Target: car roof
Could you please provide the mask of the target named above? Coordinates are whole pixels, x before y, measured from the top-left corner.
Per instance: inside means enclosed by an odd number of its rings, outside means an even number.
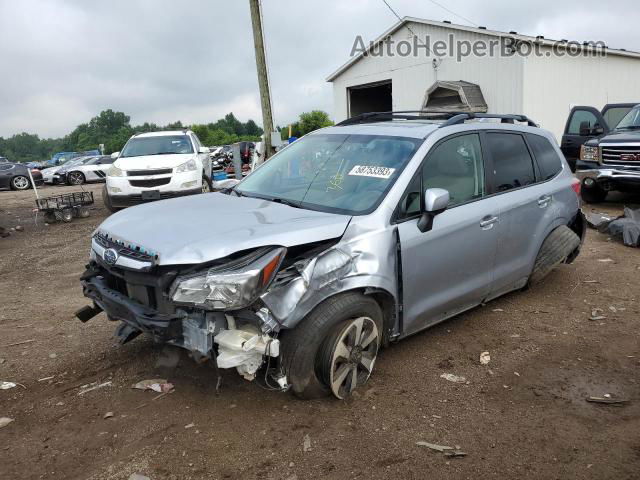
[[[135,136],[136,138],[153,137],[166,136],[185,135],[191,131],[182,129],[180,130],[161,131],[153,132],[149,132],[137,134]]]

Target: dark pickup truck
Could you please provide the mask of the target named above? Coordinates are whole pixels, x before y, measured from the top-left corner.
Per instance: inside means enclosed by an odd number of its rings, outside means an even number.
[[[586,202],[595,203],[604,201],[609,191],[617,191],[640,192],[640,105],[633,103],[609,104],[601,112],[593,107],[579,106],[572,109],[567,122],[561,144],[561,148],[571,167],[582,183],[582,197]]]

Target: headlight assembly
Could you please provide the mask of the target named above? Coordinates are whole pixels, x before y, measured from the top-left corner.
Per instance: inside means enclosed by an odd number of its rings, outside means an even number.
[[[192,159],[176,167],[176,173],[181,173],[191,171],[195,171],[197,168],[196,162]]]
[[[599,162],[600,155],[599,154],[599,147],[581,145],[580,160],[588,162]]]
[[[112,166],[107,172],[107,176],[114,177],[123,177],[125,172],[114,165],[112,165]]]
[[[171,290],[171,299],[177,303],[191,305],[210,310],[236,310],[247,306],[254,302],[267,288],[273,279],[286,253],[286,248],[279,247],[264,253],[264,251],[258,252],[221,267],[215,267],[192,276],[178,278]]]

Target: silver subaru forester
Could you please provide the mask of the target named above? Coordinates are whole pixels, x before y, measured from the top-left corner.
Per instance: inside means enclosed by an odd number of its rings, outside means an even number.
[[[234,187],[225,191],[144,204],[112,215],[93,233],[90,262],[81,279],[85,296],[94,302],[76,313],[83,322],[104,311],[109,320],[120,322],[116,332],[122,344],[145,332],[158,341],[189,349],[196,359],[211,361],[219,378],[220,369],[235,368],[243,377],[308,398],[330,394],[342,400],[370,378],[380,347],[415,333],[504,294],[538,281],[560,263],[573,261],[579,251],[586,227],[580,210],[579,187],[551,134],[519,115],[443,114],[437,117],[405,112],[363,115],[309,134],[282,150]]]

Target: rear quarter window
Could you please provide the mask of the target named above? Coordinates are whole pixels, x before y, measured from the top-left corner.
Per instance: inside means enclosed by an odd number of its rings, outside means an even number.
[[[493,181],[495,192],[503,192],[523,187],[536,182],[532,158],[521,134],[515,133],[495,133],[491,132],[486,135],[487,147],[491,153],[493,165]]]
[[[562,168],[562,163],[561,159],[549,140],[543,136],[528,134],[527,138],[532,150],[541,173],[542,180],[547,180],[552,178],[560,172]]]

